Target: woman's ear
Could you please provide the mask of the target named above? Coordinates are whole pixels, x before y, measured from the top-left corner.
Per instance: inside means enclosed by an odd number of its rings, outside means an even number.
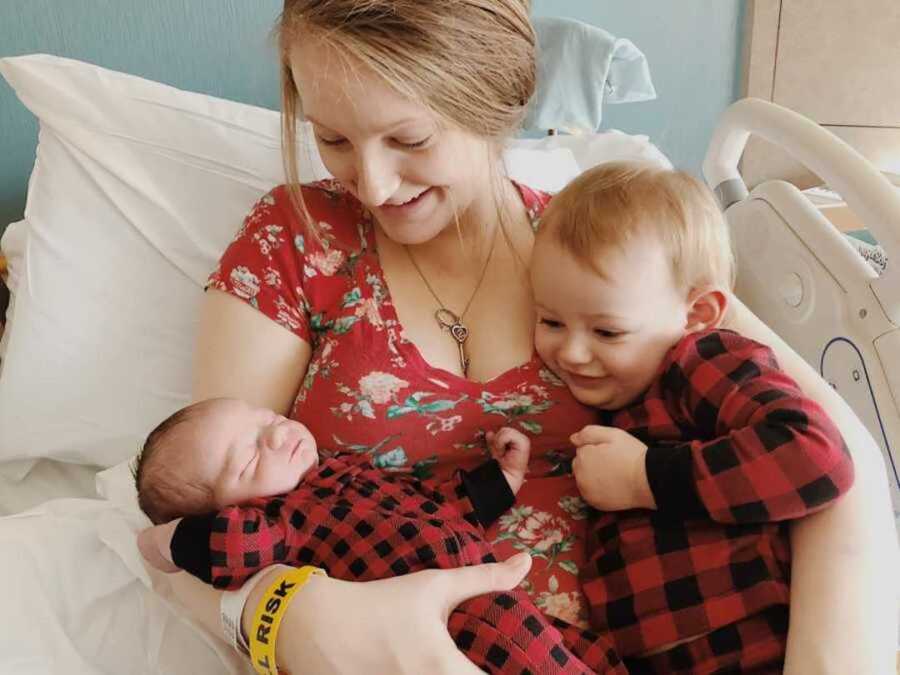
[[[718,327],[724,317],[728,307],[728,294],[718,288],[712,287],[691,289],[688,300],[688,307],[685,330],[688,334]]]

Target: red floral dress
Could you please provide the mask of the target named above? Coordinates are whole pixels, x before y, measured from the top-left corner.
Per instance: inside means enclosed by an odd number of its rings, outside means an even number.
[[[578,584],[578,571],[584,560],[585,505],[579,497],[570,469],[572,451],[567,436],[595,419],[592,411],[580,405],[534,353],[529,361],[480,384],[428,364],[413,343],[405,338],[380,266],[372,217],[358,201],[333,181],[303,187],[305,203],[320,232],[318,239],[294,212],[284,186],[262,197],[249,214],[211,276],[209,286],[242,299],[313,346],[312,357],[290,415],[310,428],[323,454],[367,453],[377,466],[389,471],[410,471],[419,476],[446,479],[458,468],[471,469],[486,458],[485,432],[511,425],[532,438],[532,457],[528,478],[514,505],[488,533],[501,560],[523,549],[533,556],[532,572],[522,586],[545,613],[584,626],[588,616]],[[534,228],[550,195],[517,186]]]

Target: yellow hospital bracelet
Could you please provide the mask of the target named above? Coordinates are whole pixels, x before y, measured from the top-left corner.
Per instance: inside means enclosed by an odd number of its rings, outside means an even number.
[[[259,675],[278,675],[276,660],[275,642],[280,625],[286,610],[294,594],[304,586],[312,575],[327,576],[326,572],[322,569],[310,566],[304,566],[299,568],[293,568],[279,575],[266,591],[255,612],[252,624],[252,631],[249,637],[251,659],[253,667]]]

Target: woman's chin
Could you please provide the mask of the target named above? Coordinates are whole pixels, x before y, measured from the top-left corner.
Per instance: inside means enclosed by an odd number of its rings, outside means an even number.
[[[414,246],[423,244],[432,240],[440,234],[452,220],[452,214],[443,214],[436,197],[427,195],[421,198],[427,202],[411,211],[397,211],[393,209],[381,207],[375,210],[374,214],[379,225],[384,234],[392,241],[401,245]],[[435,192],[437,188],[432,188],[428,194]]]

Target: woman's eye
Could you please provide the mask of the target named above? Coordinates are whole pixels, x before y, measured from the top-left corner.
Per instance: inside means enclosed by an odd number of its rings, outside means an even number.
[[[396,138],[394,142],[401,146],[405,148],[412,149],[421,148],[429,141],[431,137],[429,136],[419,141],[411,142],[407,142],[397,139]]]
[[[333,139],[327,139],[320,136],[316,136],[317,140],[324,145],[329,146],[338,146],[346,142],[346,140],[341,138]]]

